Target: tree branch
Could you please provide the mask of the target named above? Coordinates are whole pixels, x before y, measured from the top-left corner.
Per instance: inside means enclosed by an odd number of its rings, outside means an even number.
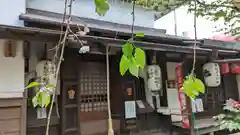
[[[60,39],[56,48],[55,57],[54,55],[55,59],[54,57],[54,63],[57,63],[56,71],[55,75],[55,79],[58,80],[58,78],[60,70],[61,64],[63,60],[63,56],[66,43],[67,38],[69,33],[71,18],[72,8],[72,4],[73,0],[70,0],[69,4],[68,5],[69,12],[68,13],[68,18],[66,26],[66,31],[65,31],[63,39],[61,41],[61,37],[60,35]],[[55,100],[56,94],[56,87],[53,91],[53,94],[51,102],[49,111],[47,119],[47,125],[45,135],[49,135],[49,131],[51,119],[51,117],[53,106]],[[59,50],[58,50],[60,47],[61,45],[61,50],[60,57],[57,61],[56,57]],[[61,26],[61,30],[63,26],[62,26],[65,21],[65,17],[63,17],[63,22]],[[65,7],[66,7],[67,3],[66,1],[69,1],[67,0],[65,0]],[[64,12],[65,15],[63,16],[66,16],[66,9]]]
[[[231,8],[231,9],[239,11],[239,9],[237,7],[228,5],[222,5],[221,3],[221,5],[210,3],[212,4],[206,4],[198,0],[196,0],[197,4],[201,5],[205,7],[214,7],[219,8],[220,7]]]

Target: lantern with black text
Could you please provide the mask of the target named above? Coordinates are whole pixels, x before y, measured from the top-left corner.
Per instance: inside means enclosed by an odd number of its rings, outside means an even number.
[[[204,64],[203,69],[204,78],[205,84],[209,87],[218,87],[221,83],[221,79],[220,68],[218,64],[216,63],[210,63],[212,62]]]
[[[154,103],[156,108],[160,108],[160,96],[162,96],[162,82],[161,69],[159,65],[150,65],[147,67],[148,81],[148,88],[151,92],[154,99],[155,98],[153,105]]]
[[[162,86],[161,73],[161,68],[157,65],[149,65],[148,68],[148,72],[147,70],[148,74],[148,86],[149,90],[154,91],[160,91]]]

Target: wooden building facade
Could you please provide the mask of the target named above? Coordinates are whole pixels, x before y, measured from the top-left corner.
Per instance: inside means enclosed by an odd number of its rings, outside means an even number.
[[[169,134],[177,124],[172,123],[170,116],[159,113],[156,108],[147,101],[145,80],[135,78],[129,75],[122,77],[119,73],[119,63],[121,55],[121,46],[131,37],[130,26],[110,24],[111,28],[103,29],[95,24],[91,21],[87,20],[90,25],[90,31],[89,35],[78,37],[82,40],[87,41],[87,45],[91,47],[90,53],[84,54],[79,54],[79,44],[75,41],[69,41],[64,56],[64,62],[62,63],[60,79],[60,93],[57,97],[57,101],[54,106],[54,110],[58,108],[58,111],[53,111],[51,123],[50,134],[55,135],[59,134],[64,135],[93,135],[106,134],[108,129],[107,100],[107,91],[105,47],[110,46],[109,58],[110,60],[110,84],[111,106],[112,115],[115,134],[151,132],[155,131],[161,133]],[[169,77],[167,72],[168,68],[173,68],[167,66],[168,61],[177,63],[185,61],[189,70],[191,65],[193,48],[190,40],[185,38],[166,35],[156,30],[136,27],[136,31],[145,33],[145,37],[140,39],[136,39],[135,44],[145,50],[147,58],[147,65],[152,64],[153,57],[156,57],[156,64],[161,67],[162,77],[162,92],[160,98],[160,105],[163,107],[168,107],[168,101],[167,97],[168,86],[167,81]],[[58,30],[61,23],[61,16],[57,14],[43,12],[29,11],[28,13],[20,15],[20,19],[25,21],[26,28],[2,26],[1,28],[4,32],[0,33],[0,38],[8,38],[24,40],[24,48],[23,55],[25,59],[26,72],[30,72],[29,68],[31,61],[31,56],[27,53],[37,49],[33,49],[37,42],[44,46],[50,46],[58,41],[60,31]],[[29,91],[24,94],[25,98],[18,102],[14,100],[15,104],[2,106],[2,103],[7,102],[4,100],[0,100],[0,112],[6,113],[6,109],[8,109],[8,115],[10,120],[14,119],[10,125],[16,124],[16,130],[22,133],[21,135],[43,135],[47,119],[37,119],[37,112],[27,100],[31,99],[32,93]],[[207,92],[203,97],[206,111],[200,114],[197,114],[197,118],[201,119],[212,116],[218,113],[225,100],[230,97],[235,98],[238,91],[236,79],[230,75],[222,77],[224,83],[218,88],[210,88],[206,90]],[[237,57],[239,50],[207,45],[202,41],[200,41],[196,50],[197,56],[197,65],[196,73],[201,79],[201,65],[213,59]],[[125,119],[125,101],[141,101],[144,107],[136,106],[136,117],[133,119]],[[72,28],[74,32],[78,31],[76,25],[85,26],[79,22],[77,18],[73,18]],[[5,124],[1,127],[1,121],[9,118],[0,116],[0,128],[8,129]],[[43,49],[40,53],[44,55],[47,49]],[[4,134],[13,133],[6,130]],[[74,91],[73,97],[69,94]],[[10,112],[14,114],[9,116]],[[218,57],[215,57],[216,52]],[[17,123],[22,123],[18,126]],[[59,118],[57,112],[59,112]]]

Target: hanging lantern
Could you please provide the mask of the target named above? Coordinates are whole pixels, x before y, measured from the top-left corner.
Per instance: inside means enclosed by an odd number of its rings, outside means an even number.
[[[225,64],[221,64],[221,72],[222,74],[226,74],[230,72],[230,68],[228,63],[223,63]]]
[[[127,88],[127,94],[128,96],[132,96],[132,88]]]
[[[38,79],[38,83],[39,82],[43,84],[48,85],[48,84],[55,85],[56,87],[57,83],[57,78],[55,76],[56,70],[56,66],[53,62],[45,60],[41,60],[43,61],[38,62],[36,66],[36,74]],[[49,88],[49,92],[52,92],[50,93],[51,95],[53,91],[54,93],[55,88],[51,88],[53,87]]]
[[[4,45],[4,53],[5,57],[15,57],[16,55],[16,47],[17,49],[16,41],[12,40],[5,40]]]
[[[69,99],[74,99],[75,95],[75,91],[72,89],[71,88],[68,92],[68,95]]]
[[[154,91],[161,91],[162,83],[161,73],[161,69],[160,66],[156,65],[150,65],[147,67],[148,79],[148,86],[149,90]]]
[[[204,64],[203,69],[204,78],[205,84],[209,87],[218,87],[221,83],[220,67],[219,66],[217,63],[210,63],[212,62]]]
[[[231,64],[231,73],[236,74],[240,74],[240,63],[235,63]]]

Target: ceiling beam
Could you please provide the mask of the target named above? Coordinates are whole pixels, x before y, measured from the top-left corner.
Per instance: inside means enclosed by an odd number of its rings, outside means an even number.
[[[225,59],[213,60],[213,62],[220,63],[236,63],[240,62],[240,59],[238,58],[234,59]]]
[[[59,40],[59,36],[61,32],[56,30],[52,30],[36,28],[22,27],[17,27],[3,26],[2,28],[0,24],[0,38],[12,39],[23,40],[33,41],[52,42],[56,42]],[[146,50],[153,50],[171,52],[175,52],[192,54],[194,47],[176,45],[170,44],[154,43],[150,42],[138,41],[133,41],[134,44],[138,47],[140,47]],[[81,40],[91,41],[98,42],[103,44],[107,44],[114,47],[122,47],[125,42],[126,44],[127,40],[121,39],[112,38],[95,36],[86,35],[77,37]],[[213,51],[213,49],[207,48],[197,47],[195,51],[199,54],[207,54]],[[225,55],[234,55],[238,53],[238,51],[224,50],[217,50],[220,54]],[[76,41],[69,41],[71,42],[75,42],[76,45],[77,43],[77,39]]]

